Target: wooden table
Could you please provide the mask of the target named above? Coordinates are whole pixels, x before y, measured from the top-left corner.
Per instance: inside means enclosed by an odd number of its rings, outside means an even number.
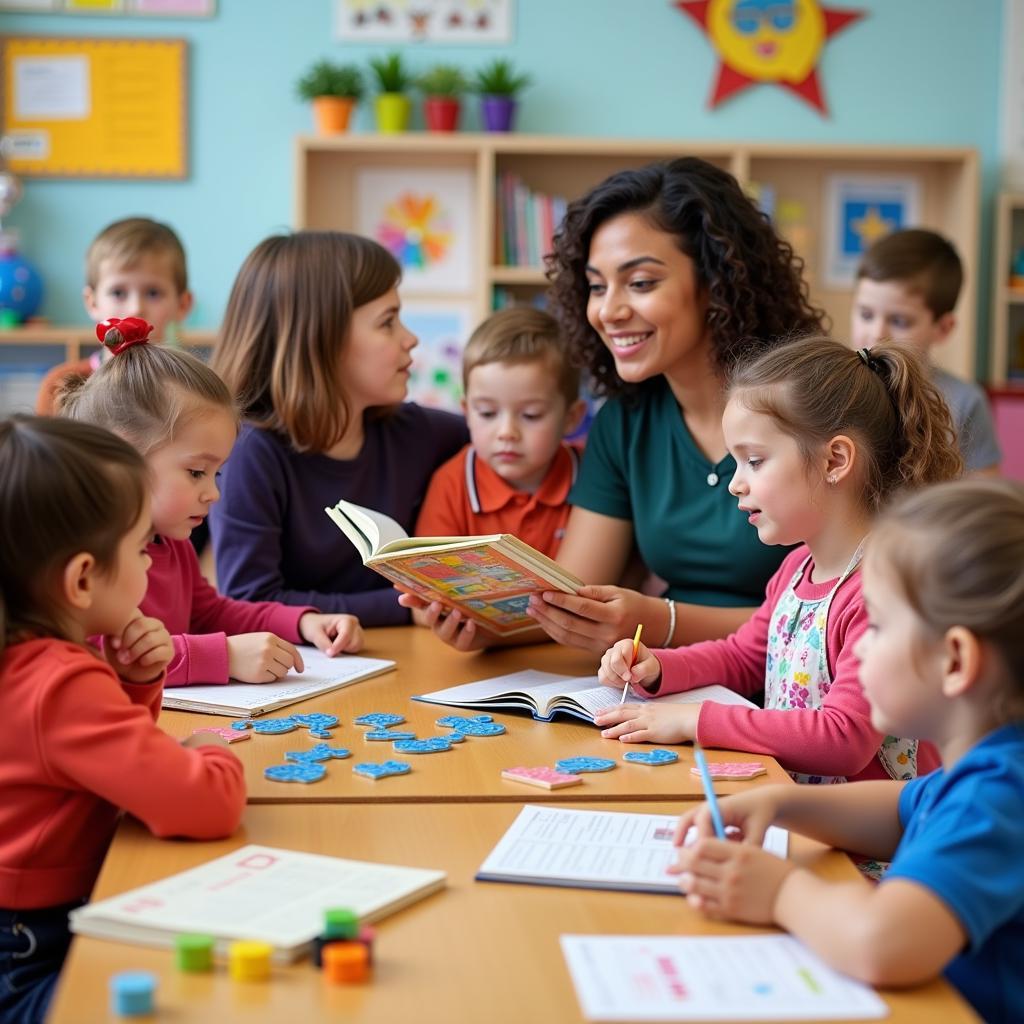
[[[315,742],[304,729],[281,735],[257,735],[231,748],[244,763],[250,803],[392,803],[483,801],[542,801],[703,799],[699,778],[691,774],[692,746],[677,747],[681,759],[674,765],[654,768],[621,761],[624,752],[652,748],[604,740],[593,726],[570,717],[543,724],[522,713],[492,713],[507,729],[505,736],[467,739],[444,754],[396,755],[390,743],[364,740],[364,728],[352,725],[356,716],[375,711],[402,713],[408,721],[404,727],[422,737],[451,732],[434,724],[443,714],[475,712],[409,700],[412,696],[454,685],[531,668],[572,676],[594,675],[598,660],[592,655],[553,644],[514,648],[478,655],[459,654],[436,639],[428,630],[412,627],[368,630],[365,656],[395,659],[397,670],[279,710],[277,717],[294,712],[331,712],[341,719],[329,743],[352,750],[352,758],[327,762],[327,778],[312,784],[283,784],[264,779],[264,768],[285,762],[285,751],[309,749]],[[501,770],[515,766],[553,765],[557,759],[577,755],[605,757],[619,763],[613,771],[585,775],[583,784],[551,792],[502,779]],[[230,722],[224,717],[165,710],[159,724],[174,736],[184,737],[200,726]],[[408,761],[414,768],[409,775],[375,781],[353,774],[355,761],[381,761],[391,758]],[[710,752],[709,760],[763,761],[769,773],[757,781],[788,781],[788,776],[769,755]],[[716,792],[729,793],[752,783],[716,783]]]
[[[228,841],[201,844],[155,840],[134,822],[125,822],[114,842],[94,894],[101,899],[187,868],[251,842],[355,858],[445,869],[449,887],[380,922],[375,955],[377,964],[371,984],[335,988],[308,961],[276,970],[270,983],[233,983],[222,964],[210,975],[177,973],[171,952],[85,938],[75,940],[48,1020],[55,1024],[120,1020],[107,1016],[109,976],[118,970],[145,969],[159,976],[157,1022],[316,1022],[334,1020],[420,1024],[463,1022],[577,1022],[583,1019],[559,945],[560,934],[744,934],[748,929],[708,922],[677,897],[473,882],[474,873],[521,808],[504,804],[429,806],[249,806],[242,830]],[[892,1024],[967,1024],[978,1019],[943,981],[908,992],[884,993]],[[844,855],[793,836],[790,855],[833,881],[855,877],[855,870]],[[674,813],[673,804],[645,804],[650,813]],[[636,810],[636,804],[606,804],[608,810]]]

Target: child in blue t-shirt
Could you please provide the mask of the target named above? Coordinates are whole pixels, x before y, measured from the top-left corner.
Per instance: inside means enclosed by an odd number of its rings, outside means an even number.
[[[944,973],[989,1024],[1024,1021],[1024,709],[1024,487],[1014,483],[978,480],[941,484],[907,497],[882,517],[872,534],[862,574],[870,627],[859,645],[860,677],[878,731],[932,740],[941,748],[943,768],[909,782],[872,781],[839,787],[766,787],[720,801],[725,824],[740,828],[742,843],[715,840],[709,810],[703,805],[682,815],[676,839],[693,823],[701,838],[681,852],[676,872],[691,904],[712,917],[785,927],[838,969],[877,986],[909,986]],[[893,863],[877,888],[866,881],[834,884],[759,849],[766,827],[774,822],[841,848]]]

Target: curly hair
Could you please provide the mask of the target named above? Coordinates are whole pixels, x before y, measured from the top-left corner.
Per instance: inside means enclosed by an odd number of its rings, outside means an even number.
[[[628,385],[618,377],[611,354],[587,320],[589,289],[585,273],[592,236],[603,223],[619,215],[632,212],[645,215],[656,228],[676,237],[680,250],[693,260],[699,288],[708,294],[707,316],[716,368],[724,379],[738,359],[768,348],[777,341],[827,330],[825,312],[811,305],[807,285],[802,276],[804,261],[776,234],[767,216],[745,195],[734,176],[701,159],[686,157],[618,172],[569,205],[565,218],[554,237],[553,252],[546,259],[553,306],[576,361],[589,371],[595,389],[606,396],[633,392],[642,385]]]

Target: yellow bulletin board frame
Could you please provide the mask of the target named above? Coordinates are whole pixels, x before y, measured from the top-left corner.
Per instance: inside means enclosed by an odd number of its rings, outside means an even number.
[[[187,43],[184,39],[19,37],[8,36],[0,40],[3,71],[2,134],[3,153],[12,172],[25,177],[122,178],[131,179],[184,178],[187,174]]]

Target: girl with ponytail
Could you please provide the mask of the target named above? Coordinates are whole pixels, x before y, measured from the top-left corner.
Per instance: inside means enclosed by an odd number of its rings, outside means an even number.
[[[641,649],[631,669],[632,640],[618,642],[605,653],[599,674],[604,684],[621,688],[628,681],[641,696],[662,696],[717,682],[746,695],[765,689],[765,708],[712,702],[623,704],[596,719],[605,736],[627,742],[679,743],[693,739],[705,745],[772,754],[798,781],[817,783],[867,779],[910,779],[937,766],[938,758],[932,747],[878,732],[859,682],[854,646],[868,626],[859,573],[864,543],[880,506],[896,491],[957,478],[963,470],[949,411],[913,352],[892,344],[854,351],[836,341],[818,337],[791,342],[738,365],[732,373],[722,428],[738,467],[729,488],[765,545],[797,545],[768,583],[765,601],[751,619],[729,637],[670,650]]]

